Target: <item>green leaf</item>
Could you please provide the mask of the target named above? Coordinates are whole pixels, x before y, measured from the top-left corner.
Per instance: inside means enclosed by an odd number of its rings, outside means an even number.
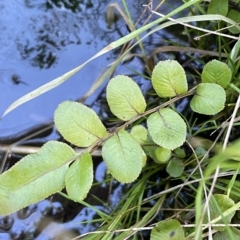
[[[239,11],[234,10],[230,10],[227,17],[231,19],[237,23],[238,23],[239,26],[240,19],[240,15]],[[240,30],[236,27],[232,26],[234,27],[230,27],[228,30],[232,33],[235,34],[239,34],[240,32]],[[229,23],[228,26],[231,26]]]
[[[227,88],[230,82],[232,77],[232,73],[230,68],[224,63],[217,60],[213,60],[209,62],[204,66],[201,78],[203,83],[215,83],[223,87],[223,88]]]
[[[112,113],[120,119],[125,121],[129,120],[138,115],[144,112],[146,108],[146,103],[141,91],[138,85],[130,78],[126,76],[119,75],[112,79],[110,81],[107,86],[106,95],[109,106]]]
[[[150,240],[185,240],[184,232],[182,228],[180,223],[176,220],[174,219],[170,219],[172,220],[166,220],[158,222],[156,226],[152,229],[151,233]]]
[[[210,4],[209,2],[208,10],[208,14],[219,14],[225,16],[227,15],[228,11],[228,0],[211,0]]]
[[[148,142],[148,134],[147,130],[144,126],[140,125],[137,125],[133,126],[130,132],[130,133],[138,143],[143,144],[147,142]]]
[[[153,143],[154,145],[153,146],[149,145],[151,146],[146,145],[148,146],[143,146],[144,151],[148,156],[154,160],[155,160],[156,156],[155,155],[155,151],[158,147],[159,146],[155,145],[155,143]]]
[[[186,153],[184,149],[181,148],[177,148],[174,150],[174,154],[179,158],[185,158],[186,157]]]
[[[66,188],[68,195],[72,198],[76,200],[83,200],[87,195],[92,185],[93,181],[93,164],[91,155],[87,152],[81,155],[79,159],[78,159],[71,165],[66,174],[65,178]]]
[[[154,160],[158,163],[165,163],[170,159],[171,155],[171,150],[161,147],[157,147],[157,148],[154,153],[156,157],[155,158]]]
[[[155,143],[163,147],[171,150],[176,148],[183,144],[185,140],[186,136],[186,125],[182,118],[174,111],[168,108],[163,108],[152,114],[148,117],[147,122],[149,133]]]
[[[210,215],[210,220],[212,220],[220,216],[221,216],[221,214],[230,208],[234,206],[235,202],[226,195],[220,194],[214,194],[211,198],[209,203]],[[230,224],[231,222],[232,217],[234,216],[236,211],[233,212],[224,217],[224,219],[217,221],[216,224]],[[213,226],[214,229],[220,231],[222,231],[226,229],[226,227],[215,227]],[[204,215],[204,221],[202,221],[206,224],[209,222],[207,214]]]
[[[240,240],[240,232],[237,228],[233,227],[229,227],[230,230],[232,234],[233,239],[232,237],[231,239],[229,233],[226,228],[224,231],[222,231],[218,232],[214,235],[213,240],[224,240],[229,239]]]
[[[166,170],[170,176],[176,178],[181,176],[183,172],[184,168],[184,165],[182,160],[176,158],[172,158],[169,163],[166,169]]]
[[[196,93],[192,99],[190,103],[190,108],[191,106],[192,110],[198,113],[208,115],[212,115],[216,114],[222,110],[223,110],[226,98],[226,94],[225,91],[220,85],[212,83],[202,83],[197,86]]]
[[[56,126],[58,130],[65,139],[70,142],[77,146],[82,147],[87,147],[93,144],[93,143],[107,135],[106,129],[100,120],[95,112],[91,109],[80,103],[70,101],[66,101],[61,103],[56,110],[54,115],[54,119]]]
[[[186,93],[188,90],[186,75],[184,70],[180,64],[177,61],[173,60],[168,60],[164,61],[160,61],[154,68],[152,74],[152,82],[154,90],[155,90],[159,97],[165,98],[166,97],[172,97]]]
[[[143,146],[144,150],[148,156],[149,156],[157,163],[165,163],[170,159],[171,155],[171,150],[162,147],[156,146]]]
[[[6,215],[17,211],[20,209],[44,199],[52,194],[62,190],[65,186],[65,181],[64,181],[68,166],[71,161],[76,155],[73,149],[66,144],[55,141],[48,141],[36,154],[31,154],[23,158],[7,171],[0,175],[0,215]]]
[[[139,175],[141,171],[143,162],[143,156],[142,149],[140,145],[128,132],[122,130],[112,136],[103,144],[102,151],[102,155],[105,162],[111,174],[115,178],[120,182],[124,183],[128,183],[134,181]]]
[[[146,165],[147,161],[147,157],[146,153],[142,150],[142,168]]]

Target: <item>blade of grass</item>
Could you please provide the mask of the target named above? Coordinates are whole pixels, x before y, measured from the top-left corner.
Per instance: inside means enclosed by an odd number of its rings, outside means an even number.
[[[109,217],[113,221],[106,221],[109,219],[103,219],[103,226],[99,228],[96,232],[98,233],[96,235],[94,231],[88,234],[84,234],[84,238],[85,236],[87,237],[82,239],[92,240],[96,240],[100,239],[104,240],[113,239],[112,236],[113,235],[115,230],[122,226],[122,223],[127,216],[127,215],[133,211],[135,211],[135,206],[137,207],[138,200],[141,193],[144,189],[145,188],[147,179],[154,173],[158,170],[156,170],[152,172],[148,172],[141,180],[124,195],[124,197],[118,204],[111,213]],[[78,236],[81,237],[83,236]]]
[[[88,63],[94,59],[120,46],[138,36],[138,35],[156,24],[168,19],[170,15],[174,15],[178,9],[183,8],[186,4],[183,5],[172,12],[159,19],[158,19],[151,23],[139,29],[116,41],[111,43],[81,65],[74,69],[57,78],[25,95],[17,100],[7,108],[2,117],[10,112],[17,107],[30,100],[54,88],[67,80],[71,76],[77,72],[81,69]],[[232,24],[236,23],[230,19],[220,15],[203,15],[201,16],[197,16],[181,18],[174,20],[174,22],[169,21],[155,28],[139,40],[141,41],[148,36],[161,29],[171,26],[175,24],[179,24],[186,25],[185,23],[194,21],[221,20]],[[217,33],[204,29],[199,28],[202,32],[211,32],[212,34],[223,35],[230,38],[239,39],[236,37],[224,34]],[[138,42],[138,41],[122,55],[124,57]],[[100,85],[100,81],[96,83],[96,87]],[[189,27],[196,28],[196,27],[187,24]]]
[[[76,199],[71,198],[66,194],[62,192],[60,192],[58,193],[67,199],[71,200],[75,202],[77,202],[83,205],[84,206],[89,208],[96,212],[103,220],[104,218],[106,222],[110,217],[109,214],[107,214],[102,211],[101,211],[95,207],[90,204],[88,204],[88,203],[84,201],[80,201]]]
[[[184,4],[173,11],[169,13],[169,14],[162,18],[160,18],[138,29],[122,38],[115,41],[111,43],[85,62],[79,66],[73,69],[59,77],[45,84],[37,89],[34,90],[20,98],[10,105],[3,114],[2,118],[3,117],[17,107],[30,100],[56,87],[64,82],[68,79],[74,74],[80,70],[88,63],[94,59],[114,49],[135,38],[150,28],[172,16],[185,9],[196,3],[203,1],[201,0],[194,0]]]
[[[139,228],[146,226],[158,213],[163,204],[166,197],[166,195],[162,195],[158,200],[154,206],[144,215],[142,219],[131,227],[128,232],[124,232],[114,239],[117,240],[121,240],[126,239],[136,233],[136,232],[137,231],[132,229]],[[168,185],[165,187],[168,188]]]
[[[202,238],[202,229],[201,227],[203,219],[203,209],[202,205],[203,193],[203,185],[205,185],[206,180],[216,169],[221,163],[227,160],[232,157],[238,156],[239,158],[239,153],[240,141],[237,141],[237,142],[223,152],[213,157],[210,162],[204,173],[204,177],[200,183],[197,193],[196,198],[196,218],[195,240],[201,240]]]
[[[233,75],[238,72],[239,65],[236,66],[236,61],[239,55],[240,49],[240,38],[235,44],[230,54],[230,59],[232,60],[228,62],[228,65],[232,71]]]
[[[129,210],[130,206],[136,206],[138,202],[139,197],[144,190],[144,188],[146,184],[147,179],[154,173],[152,172],[150,172],[147,174],[135,185],[131,194],[126,200],[126,201],[119,212],[117,214],[118,217],[116,217],[107,230],[112,232],[110,233],[105,235],[102,239],[103,240],[113,239],[109,237],[113,235],[111,234],[114,234],[114,230],[117,230],[117,226],[121,225],[120,223],[123,219],[123,218]]]

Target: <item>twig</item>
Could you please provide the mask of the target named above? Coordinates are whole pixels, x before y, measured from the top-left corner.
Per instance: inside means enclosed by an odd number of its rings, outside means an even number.
[[[26,146],[24,145],[20,146],[4,145],[0,145],[0,151],[3,152],[8,152],[10,151],[12,153],[26,155],[26,154],[30,154],[38,152],[41,148],[42,147],[30,146]],[[101,156],[101,149],[96,149],[98,150],[94,150],[91,154],[93,156]],[[77,148],[74,150],[78,153],[81,153],[85,151],[87,149],[81,149]]]
[[[239,40],[239,37],[232,36],[227,34],[225,34],[218,32],[205,29],[197,27],[193,25],[185,23],[182,22],[177,20],[170,17],[166,19],[170,20],[178,24],[180,24],[184,26],[189,27],[193,29],[200,30],[198,31],[206,32],[210,34],[219,35],[217,36],[222,36],[233,39],[238,40]],[[151,10],[151,12],[162,17],[165,17],[165,15],[155,11]],[[197,36],[195,39],[195,40],[199,40]]]

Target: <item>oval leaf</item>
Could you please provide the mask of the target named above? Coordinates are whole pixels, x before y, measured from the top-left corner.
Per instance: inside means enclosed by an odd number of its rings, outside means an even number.
[[[211,3],[210,1],[208,8],[208,12],[206,13],[211,14],[219,14],[225,16],[227,15],[228,11],[228,0],[211,0]]]
[[[158,145],[154,146],[146,145],[147,146],[143,146],[143,148],[146,154],[151,158],[157,163],[158,163],[162,164],[167,162],[171,156],[171,150],[162,147],[156,146]]]
[[[137,125],[133,126],[130,132],[130,133],[138,143],[142,144],[147,143],[148,139],[148,134],[147,130],[144,126],[140,125]]]
[[[234,10],[230,10],[227,16],[229,18],[236,22],[237,25],[239,25],[240,20],[240,16],[239,11]],[[240,32],[239,28],[236,27],[231,25],[232,24],[228,24],[228,26],[233,26],[228,29],[231,33],[235,34],[239,34]]]
[[[217,60],[213,60],[209,62],[204,66],[201,78],[203,83],[215,83],[223,87],[223,88],[227,88],[227,87],[231,80],[232,74],[232,73],[229,67],[224,63]]]
[[[152,82],[154,90],[155,90],[159,97],[165,98],[166,97],[172,97],[186,93],[188,90],[186,75],[184,70],[180,64],[177,61],[173,60],[168,60],[164,61],[160,61],[154,68],[152,74]]]
[[[210,209],[210,221],[218,217],[222,215],[221,214],[229,209],[234,206],[235,202],[226,195],[220,194],[215,194],[211,197],[208,208]],[[224,219],[222,220],[217,221],[216,224],[230,224],[232,219],[236,212],[236,211],[233,212],[224,217]],[[226,229],[226,227],[222,226],[215,227],[213,226],[214,229],[220,231],[222,231]],[[204,215],[204,220],[203,222],[207,224],[209,221],[207,214]]]
[[[186,157],[186,153],[184,149],[178,148],[177,147],[174,151],[174,154],[179,158],[185,158]]]
[[[169,163],[166,169],[166,170],[170,176],[176,178],[181,176],[183,172],[184,168],[184,165],[182,160],[175,158],[173,158]]]
[[[120,119],[126,121],[144,112],[146,108],[146,103],[141,91],[138,85],[130,78],[126,76],[119,75],[112,79],[110,81],[107,86],[106,95],[106,96],[111,112]]]
[[[169,220],[166,220],[158,222],[151,232],[150,240],[162,240],[160,239],[167,240],[185,240],[184,232],[181,225],[177,220],[173,219]]]
[[[64,179],[70,162],[76,155],[73,149],[66,144],[55,141],[48,141],[37,153],[28,155],[18,162],[11,168],[0,176],[0,215],[6,215],[16,211],[29,205],[35,203],[44,199],[52,194],[57,192],[63,189],[65,185]]]
[[[66,189],[69,196],[75,200],[83,200],[87,195],[92,185],[93,181],[93,164],[91,155],[88,152],[84,153],[80,156],[80,159],[77,159],[70,167],[67,172],[65,177]]]
[[[154,157],[155,162],[160,163],[165,163],[170,159],[171,155],[171,150],[161,147],[157,147],[155,151],[154,150],[155,159]]]
[[[220,85],[212,83],[202,83],[197,86],[196,93],[192,99],[190,103],[190,108],[191,106],[192,110],[198,113],[208,115],[212,115],[216,114],[221,111],[224,107],[225,102],[226,98],[226,95],[225,91]]]
[[[134,181],[139,175],[141,171],[142,167],[142,162],[143,156],[142,149],[138,142],[127,132],[122,129],[121,131],[109,138],[104,144],[102,148],[102,155],[105,162],[111,174],[115,178],[120,182],[124,183],[128,183]]]
[[[70,101],[66,101],[61,103],[56,110],[54,115],[54,119],[57,129],[66,140],[72,143],[77,146],[82,147],[87,147],[93,144],[95,141],[100,139],[107,135],[106,129],[100,120],[95,112],[91,109],[80,103]]]
[[[163,108],[152,114],[148,117],[147,122],[149,133],[155,143],[163,147],[171,150],[176,148],[182,145],[185,140],[186,136],[186,125],[182,118],[181,118],[179,114],[168,108]]]

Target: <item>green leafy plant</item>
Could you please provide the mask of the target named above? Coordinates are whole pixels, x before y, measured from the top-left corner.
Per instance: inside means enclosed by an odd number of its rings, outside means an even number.
[[[180,222],[174,219],[171,220],[159,222],[157,224],[153,229],[151,232],[151,240],[165,239],[168,240],[172,239],[173,240],[183,240],[185,239],[184,234],[184,232],[181,226]]]
[[[183,68],[175,60],[158,62],[153,71],[152,78],[153,87],[160,98],[164,100],[164,103],[152,109],[146,110],[146,103],[143,95],[137,84],[130,78],[126,76],[118,76],[110,80],[107,89],[107,99],[111,112],[120,119],[126,121],[122,125],[109,132],[94,111],[80,103],[69,101],[62,102],[55,111],[54,118],[57,129],[66,140],[74,145],[85,149],[79,153],[67,144],[55,141],[51,141],[45,144],[38,153],[29,155],[25,157],[11,168],[0,176],[0,214],[3,215],[12,213],[28,205],[41,200],[56,192],[61,191],[65,186],[69,196],[74,200],[79,201],[85,198],[93,182],[93,166],[91,154],[93,150],[102,146],[102,155],[110,173],[114,178],[123,183],[134,182],[138,177],[146,161],[146,155],[151,156],[155,160],[168,164],[167,170],[171,176],[176,177],[180,176],[183,170],[182,160],[175,157],[171,159],[171,150],[176,149],[183,144],[186,138],[186,123],[172,106],[175,101],[194,94],[191,104],[193,111],[209,115],[213,115],[219,112],[224,108],[225,98],[225,91],[218,81],[214,83],[205,76],[217,74],[216,67],[220,64],[228,69],[226,64],[214,61],[205,72],[204,83],[200,83],[197,87],[188,91],[186,76]],[[147,128],[136,124],[131,130],[127,126],[139,120],[146,120]],[[14,202],[17,197],[18,201]]]
[[[231,19],[237,23],[239,23],[240,21],[240,13],[239,11],[240,1],[238,0],[213,0],[209,3],[208,10],[208,14],[219,14],[225,16],[226,16]],[[228,28],[231,33],[234,34],[238,34],[240,33],[239,29],[234,26],[233,26],[230,24],[228,24],[229,28]],[[238,10],[236,10],[237,8]]]

